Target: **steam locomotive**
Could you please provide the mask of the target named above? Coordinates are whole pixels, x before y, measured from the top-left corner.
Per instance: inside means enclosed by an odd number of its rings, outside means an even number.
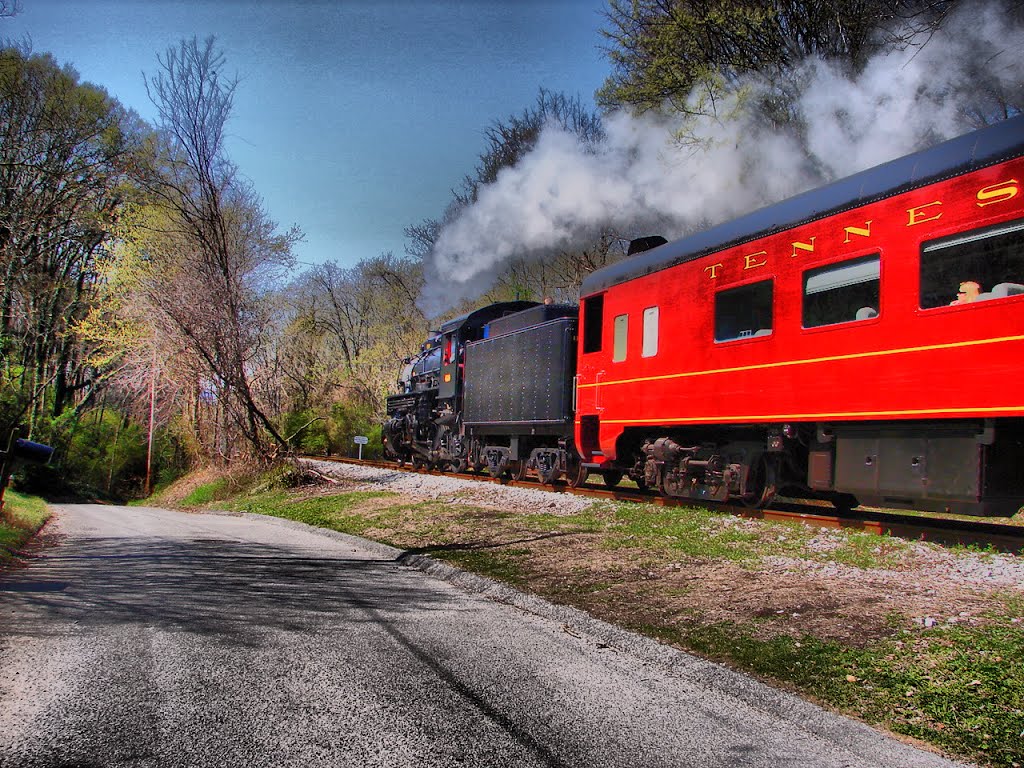
[[[576,486],[593,472],[613,486],[624,477],[673,497],[764,506],[778,494],[829,499],[840,509],[859,504],[982,515],[1013,515],[1024,503],[1024,116],[1020,116],[852,176],[675,242],[650,237],[633,242],[630,256],[585,278],[579,306],[510,302],[489,305],[446,323],[407,364],[399,381],[400,392],[388,398],[384,440],[387,454],[403,462],[518,477],[532,471],[546,484],[562,479]]]

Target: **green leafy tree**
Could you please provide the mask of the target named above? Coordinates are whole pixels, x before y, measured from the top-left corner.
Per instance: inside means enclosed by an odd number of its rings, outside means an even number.
[[[101,89],[80,81],[74,69],[59,66],[50,55],[33,54],[24,47],[9,46],[0,49],[0,362],[3,366],[3,400],[7,405],[0,417],[2,434],[20,423],[30,434],[41,417],[58,417],[68,406],[82,407],[94,392],[104,373],[90,364],[88,352],[76,334],[75,326],[100,300],[99,272],[109,257],[110,232],[126,195],[130,194],[129,180],[141,133],[139,122]]]
[[[682,113],[714,114],[724,90],[735,88],[740,78],[755,73],[767,78],[784,77],[793,65],[812,55],[846,66],[856,72],[881,48],[908,44],[915,33],[937,27],[958,0],[824,0],[820,3],[782,0],[610,0],[603,32],[613,72],[596,96],[605,108],[625,107],[638,112],[664,109]]]
[[[342,401],[334,404],[330,412],[328,422],[328,430],[333,451],[341,455],[355,455],[358,450],[354,442],[355,436],[360,435],[368,437],[368,442],[363,448],[363,458],[379,458],[382,454],[381,430],[382,426],[380,417],[376,410],[364,404]]]
[[[322,455],[329,453],[331,447],[328,432],[328,426],[324,418],[318,415],[312,408],[290,412],[285,414],[282,420],[282,431],[292,448],[301,454]]]

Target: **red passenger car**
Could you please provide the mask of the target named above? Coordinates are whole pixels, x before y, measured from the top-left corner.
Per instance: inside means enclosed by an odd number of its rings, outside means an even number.
[[[828,498],[841,507],[856,503],[981,514],[1013,514],[1024,502],[1024,117],[1018,117],[799,196],[702,233],[652,249],[591,275],[583,284],[577,379],[576,446],[593,471],[621,472],[673,496],[764,504],[777,492]]]

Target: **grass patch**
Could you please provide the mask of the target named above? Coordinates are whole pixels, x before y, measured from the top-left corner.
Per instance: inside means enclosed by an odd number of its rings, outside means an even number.
[[[863,569],[883,569],[898,568],[911,547],[911,543],[901,539],[864,532],[852,531],[839,532],[811,527],[798,522],[760,522],[757,527],[760,532],[756,550],[760,556],[777,555],[795,557],[821,562],[832,562]]]
[[[635,629],[768,678],[782,681],[833,706],[901,734],[919,739],[988,764],[1015,768],[1024,762],[1024,627],[1005,621],[982,628],[955,626],[902,635],[858,649],[809,637],[798,640],[783,635],[765,640],[754,638],[746,628],[728,624],[673,629],[659,626],[639,626]]]
[[[8,489],[4,495],[4,505],[3,512],[0,516],[0,564],[5,563],[12,559],[13,553],[21,549],[43,525],[49,518],[51,513],[45,502],[41,498],[30,496]]]
[[[297,499],[285,490],[273,490],[246,497],[237,497],[225,506],[234,511],[256,513],[288,519],[323,528],[353,535],[361,535],[366,531],[385,522],[386,513],[372,517],[351,512],[352,508],[359,506],[372,499],[394,497],[391,492],[352,492],[327,496],[320,496]],[[397,508],[390,513],[397,516],[401,512]]]
[[[231,495],[231,484],[226,476],[198,486],[182,499],[182,505],[189,507],[203,506],[214,501],[226,499]]]
[[[520,588],[529,585],[528,572],[523,568],[530,554],[530,549],[502,549],[498,550],[462,549],[454,548],[430,552],[431,556],[465,570]]]
[[[524,526],[532,530],[541,531],[562,531],[571,529],[580,532],[596,532],[606,530],[609,522],[593,509],[571,515],[557,516],[549,514],[518,514],[513,517]],[[599,510],[601,505],[595,505]]]
[[[750,526],[740,524],[734,516],[703,508],[676,508],[615,502],[595,505],[588,511],[573,516],[527,515],[519,517],[533,529],[571,531],[582,533],[606,533],[603,546],[613,549],[637,548],[703,560],[726,560],[739,563],[755,564],[767,556],[778,555],[807,557],[821,561],[829,561],[860,568],[887,568],[897,566],[909,548],[909,542],[867,533],[845,532],[836,536],[824,551],[816,552],[807,550],[811,542],[826,535],[823,531],[797,523],[779,522],[759,522]]]
[[[735,526],[722,525],[723,514],[700,508],[681,510],[676,508],[621,503],[614,505],[613,519],[608,526],[604,546],[610,548],[640,548],[650,551],[669,551],[676,556],[684,556],[703,560],[720,559],[738,562],[758,559],[761,555],[758,549],[759,537],[758,532]]]
[[[899,539],[868,533],[849,533],[844,536],[842,545],[826,555],[820,553],[817,558],[820,561],[830,560],[843,564],[863,569],[896,568],[910,549],[910,543]]]

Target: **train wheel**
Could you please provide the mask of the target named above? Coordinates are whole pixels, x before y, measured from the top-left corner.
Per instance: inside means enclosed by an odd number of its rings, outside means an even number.
[[[748,483],[747,492],[742,499],[742,503],[749,508],[763,508],[770,504],[777,491],[774,462],[769,461],[763,454],[752,468]]]
[[[465,473],[468,468],[468,461],[465,459],[458,459],[450,462],[449,465],[451,471],[458,474]]]
[[[583,466],[579,458],[570,458],[567,462],[566,479],[569,486],[575,488],[582,486],[585,482],[589,474],[589,470]]]
[[[601,473],[605,485],[610,488],[614,488],[620,483],[623,478],[623,472],[616,470],[609,470]]]
[[[527,462],[520,460],[521,461],[509,462],[509,476],[514,481],[520,481],[526,478],[527,474]]]
[[[414,455],[411,460],[411,465],[414,470],[419,471],[426,467],[426,463],[423,459],[418,456]]]

